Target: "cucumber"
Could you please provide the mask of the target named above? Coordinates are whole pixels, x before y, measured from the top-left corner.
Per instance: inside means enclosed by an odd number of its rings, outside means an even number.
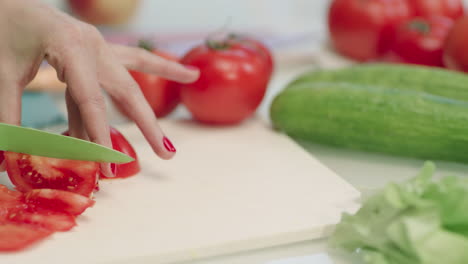
[[[461,73],[438,68],[421,66],[376,63],[374,64],[365,64],[337,70],[320,70],[304,74],[290,84],[293,85],[308,82],[341,82],[365,85],[374,85],[383,86],[396,89],[423,91],[431,94],[438,95],[459,100],[464,100],[468,101],[468,75]]]
[[[462,162],[468,162],[468,102],[451,99],[422,92],[375,86],[367,86],[345,83],[322,83],[317,82],[297,84],[286,89],[275,98],[270,109],[270,114],[274,127],[285,132],[293,138],[339,147],[427,159],[432,159]]]

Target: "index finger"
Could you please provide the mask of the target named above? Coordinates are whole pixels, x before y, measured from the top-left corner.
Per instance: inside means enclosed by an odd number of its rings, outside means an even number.
[[[198,69],[190,66],[186,66],[176,62],[158,56],[141,48],[137,48],[118,45],[111,45],[115,53],[122,63],[127,69],[154,74],[167,79],[182,83],[190,83],[196,81],[199,77],[200,73]]]
[[[97,76],[95,63],[89,56],[75,55],[80,53],[75,53],[71,55],[64,56],[62,63],[67,67],[61,67],[63,80],[68,86],[68,91],[71,98],[76,104],[83,121],[84,126],[88,136],[91,141],[105,146],[111,148],[112,146],[109,127],[107,119],[105,102]],[[112,177],[112,173],[108,164],[103,164],[101,167],[105,176]],[[52,66],[59,67],[57,64]]]

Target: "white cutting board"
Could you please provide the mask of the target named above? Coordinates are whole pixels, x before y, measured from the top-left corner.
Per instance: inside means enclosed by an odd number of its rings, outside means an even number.
[[[153,154],[136,127],[132,126],[120,128],[137,150],[143,171],[131,179],[102,182],[100,191],[96,196],[96,205],[79,218],[79,225],[70,232],[54,234],[51,238],[23,252],[12,254],[0,254],[0,263],[17,264],[31,263],[42,264],[168,263],[224,254],[318,238],[326,235],[337,221],[344,210],[352,212],[358,208],[354,201],[360,196],[357,191],[287,137],[274,131],[261,121],[253,120],[237,127],[217,128],[200,126],[188,121],[161,121],[162,125],[179,151],[172,161],[161,161]]]

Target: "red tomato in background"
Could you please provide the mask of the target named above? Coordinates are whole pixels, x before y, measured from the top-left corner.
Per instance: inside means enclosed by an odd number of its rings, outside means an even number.
[[[228,42],[210,42],[198,46],[189,51],[181,61],[182,64],[196,67],[200,69],[200,77],[195,83],[189,84],[180,84],[182,102],[192,114],[195,119],[201,122],[212,124],[232,124],[239,123],[253,114],[263,99],[269,80],[269,69],[264,57],[260,56],[257,49],[254,49],[248,45],[232,45]]]
[[[334,0],[330,7],[328,17],[329,32],[333,45],[337,51],[344,55],[360,61],[366,61],[375,59],[387,52],[392,41],[395,27],[403,21],[411,17],[412,12],[406,0]]]
[[[442,16],[449,17],[453,19],[458,19],[464,15],[464,9],[462,0],[407,0],[413,10],[415,16],[427,17],[428,16]]]
[[[154,112],[157,117],[161,118],[169,114],[177,107],[180,102],[180,92],[174,82],[162,78],[158,76],[141,72],[134,71],[130,71],[130,73],[134,79],[139,85],[146,99],[150,105]],[[163,52],[158,50],[153,50],[152,52],[157,55],[164,58],[174,61],[178,61],[178,58],[168,53]]]
[[[80,194],[87,197],[91,196],[97,184],[99,169],[99,164],[94,162],[69,160],[49,158],[11,152],[5,152],[6,170],[11,181],[19,191],[26,192],[35,189],[43,189],[41,188],[63,190]]]
[[[442,67],[443,65],[443,51],[446,40],[453,23],[452,19],[446,17],[436,16],[426,18],[418,17],[410,19],[400,25],[396,32],[394,43],[392,45],[390,55],[395,60],[399,62]]]
[[[467,53],[468,45],[468,17],[465,17],[458,20],[453,27],[450,32],[444,49],[444,63],[448,68],[456,70],[468,72],[468,51]]]
[[[119,164],[111,164],[112,171],[115,173],[115,177],[109,178],[100,173],[100,179],[108,179],[127,178],[135,175],[140,172],[140,167],[137,155],[132,145],[128,141],[116,128],[110,127],[110,135],[113,149],[121,152],[133,158],[135,160],[129,163]],[[69,132],[67,131],[62,134],[69,136]]]
[[[274,58],[272,53],[268,47],[263,43],[257,39],[240,34],[231,34],[229,37],[229,42],[235,45],[238,41],[241,45],[246,45],[250,46],[254,49],[257,49],[261,56],[265,58],[270,78],[274,70]]]

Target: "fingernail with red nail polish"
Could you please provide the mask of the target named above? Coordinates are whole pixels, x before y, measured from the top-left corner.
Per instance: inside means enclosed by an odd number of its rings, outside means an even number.
[[[166,137],[164,137],[163,140],[164,147],[170,152],[176,152],[176,150],[171,141]]]
[[[200,68],[190,65],[184,65],[187,69],[195,71],[198,71],[199,69]]]

